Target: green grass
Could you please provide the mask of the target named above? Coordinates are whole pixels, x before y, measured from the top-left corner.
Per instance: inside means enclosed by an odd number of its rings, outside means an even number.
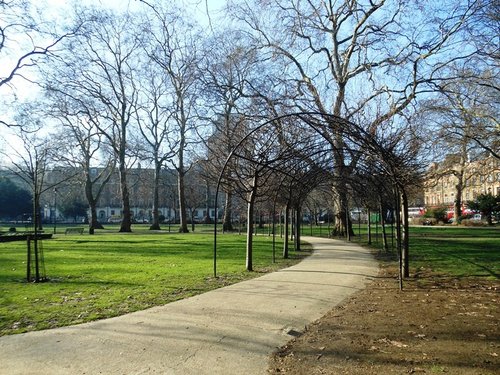
[[[500,228],[413,228],[413,233],[410,238],[410,266],[416,272],[421,269],[430,270],[435,273],[448,275],[456,277],[484,277],[497,280],[500,276]]]
[[[500,226],[491,227],[462,227],[448,226],[444,227],[422,226],[410,226],[410,270],[412,274],[425,270],[429,272],[456,277],[482,277],[497,280],[500,276]],[[353,228],[355,235],[351,240],[367,246],[368,236],[367,225],[354,223]],[[310,235],[326,237],[330,234],[327,224],[320,226],[304,226],[300,232],[304,235]],[[382,249],[382,229],[372,224],[372,248]],[[386,229],[391,253],[395,254],[396,241],[390,226]]]
[[[410,273],[414,274],[423,270],[435,273],[457,277],[479,277],[497,280],[500,278],[500,225],[492,227],[462,227],[448,226],[444,227],[422,226],[410,226]],[[301,231],[302,235],[328,237],[331,232],[331,227],[326,223],[320,226],[304,225]],[[351,240],[367,246],[368,238],[368,229],[366,224],[353,223],[353,230],[355,235]],[[382,227],[372,224],[372,247],[376,249],[382,249]],[[388,242],[391,249],[389,251],[395,254],[396,240],[392,229],[389,225],[386,230]]]
[[[0,335],[64,326],[123,314],[170,302],[232,283],[257,276],[261,273],[270,271],[296,263],[305,253],[293,254],[289,260],[279,259],[279,245],[277,245],[277,263],[272,263],[272,247],[271,236],[254,236],[254,272],[245,272],[245,236],[226,234],[218,236],[217,261],[218,278],[213,278],[213,238],[211,234],[197,234],[151,233],[136,226],[133,233],[122,234],[105,231],[92,236],[86,235],[57,235],[54,239],[43,241],[46,274],[50,281],[38,284],[25,282],[26,270],[26,242],[0,243]]]
[[[500,276],[500,227],[424,227],[410,226],[410,273],[414,274],[423,270],[434,273],[456,277],[482,277],[497,280]],[[367,234],[366,227],[362,227],[360,237],[356,226],[354,240],[363,244],[367,244]],[[380,228],[378,237],[372,234],[372,246],[378,249],[382,248],[381,233]],[[387,232],[389,244],[397,244],[392,240],[390,227]],[[394,253],[395,249],[389,249]]]
[[[298,260],[299,256],[292,253],[292,259],[286,261],[279,259],[280,243],[276,249],[277,263],[273,264],[271,237],[260,235],[254,239],[254,272],[245,272],[245,235],[219,234],[218,242],[217,278],[213,278],[212,226],[196,226],[196,232],[183,235],[175,233],[177,226],[163,228],[166,232],[152,233],[147,230],[148,225],[133,225],[134,233],[118,234],[116,225],[106,225],[106,230],[100,231],[95,236],[58,234],[54,239],[43,242],[48,282],[37,284],[25,282],[26,268],[26,244],[22,242],[0,243],[0,335],[10,334],[74,324],[123,314],[170,302],[235,282],[257,276],[261,273],[290,265]],[[440,227],[411,227],[410,254],[411,275],[426,269],[434,273],[459,277],[479,277],[498,280],[500,272],[500,228]],[[353,241],[366,245],[367,227],[355,225]],[[381,230],[374,227],[372,241],[373,248],[381,249]],[[329,230],[327,225],[312,228],[313,235],[328,236]],[[304,226],[302,235],[311,235],[311,227]],[[259,229],[260,234],[270,233],[268,228]],[[58,233],[64,233],[65,225],[58,227]],[[393,243],[389,227],[389,244]]]

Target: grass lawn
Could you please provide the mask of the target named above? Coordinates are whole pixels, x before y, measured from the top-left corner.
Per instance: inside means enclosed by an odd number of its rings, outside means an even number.
[[[500,227],[455,227],[451,226],[443,227],[428,227],[410,226],[410,270],[412,275],[428,274],[429,272],[456,277],[483,277],[497,280],[500,276]],[[353,240],[363,244],[367,243],[367,229],[362,227],[359,236],[357,226],[355,230],[356,236]],[[379,249],[382,247],[381,234],[380,228],[378,237],[372,232],[372,246]],[[396,243],[392,241],[391,231],[389,227],[388,236],[389,246]],[[390,249],[389,252],[396,253],[395,249]]]
[[[279,255],[281,249],[279,237],[276,249],[277,263],[272,263],[272,238],[266,235],[269,229],[261,229],[254,241],[254,272],[245,272],[245,236],[234,234],[218,235],[217,278],[213,278],[212,226],[196,226],[196,233],[176,234],[177,227],[172,226],[172,232],[149,232],[146,225],[134,225],[132,234],[117,234],[118,226],[108,226],[94,236],[57,234],[52,240],[43,241],[46,273],[50,281],[41,284],[26,283],[26,244],[22,242],[0,243],[0,335],[10,334],[74,324],[123,314],[170,302],[232,283],[257,276],[261,273],[287,266],[297,262],[305,253],[291,255],[291,260],[282,260]],[[500,272],[500,228],[440,227],[411,227],[410,254],[411,276],[444,275],[456,277],[476,277],[498,280]],[[304,227],[301,234],[328,236],[328,226]],[[363,245],[367,242],[366,227],[354,227],[356,235],[353,240]],[[381,249],[381,230],[373,228],[372,246]],[[60,226],[57,233],[64,233],[65,226]],[[388,229],[389,243],[393,243]]]
[[[500,227],[471,228],[467,227],[431,228],[413,227],[410,239],[410,269],[414,270],[415,274],[432,272],[457,277],[483,277],[494,280],[500,278]]]
[[[254,272],[245,272],[245,236],[234,234],[218,235],[217,262],[218,279],[213,277],[213,235],[205,233],[178,234],[174,233],[152,233],[143,228],[135,226],[133,233],[122,234],[109,231],[100,231],[95,236],[58,234],[53,239],[43,241],[46,274],[50,281],[38,284],[25,282],[26,272],[26,242],[0,243],[0,335],[11,334],[62,326],[115,316],[167,303],[239,281],[257,276],[261,273],[288,266],[296,262],[308,253],[292,254],[289,260],[280,259],[280,246],[277,238],[276,263],[272,263],[272,237],[258,235],[254,240]]]
[[[422,226],[410,226],[410,270],[413,275],[417,275],[430,272],[457,277],[484,277],[498,280],[500,276],[500,226],[491,227],[462,227],[448,226],[444,227]],[[359,225],[354,223],[353,228],[355,235],[351,240],[367,246],[368,237],[366,224]],[[325,237],[329,235],[329,228],[326,224],[321,226],[303,226],[302,235],[312,235]],[[372,225],[372,246],[379,250],[382,246],[382,232],[380,226]],[[390,225],[387,229],[389,246],[395,248],[396,244]],[[393,249],[389,249],[392,254],[397,252]]]

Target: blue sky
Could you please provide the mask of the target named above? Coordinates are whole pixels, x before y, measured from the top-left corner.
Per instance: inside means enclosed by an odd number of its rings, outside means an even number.
[[[9,85],[3,85],[0,89],[0,114],[2,120],[10,122],[14,115],[15,106],[11,105],[15,97],[19,101],[27,100],[38,95],[38,90],[35,84],[29,82],[21,77],[15,77]],[[41,17],[50,21],[55,21],[57,25],[62,25],[68,18],[67,14],[71,14],[71,8],[74,1],[62,0],[30,0],[34,14],[38,11]],[[22,34],[18,37],[9,35],[12,39],[11,44],[0,53],[0,76],[5,77],[11,70],[15,64],[18,58],[28,51],[30,47],[29,45],[24,49],[22,45],[28,41]],[[216,11],[224,5],[225,0],[176,0],[180,3],[184,4],[198,14],[199,22],[203,23],[207,22],[207,7],[212,21],[216,16]],[[131,10],[146,6],[137,0],[79,0],[77,4],[83,4],[99,6],[116,9],[118,11],[126,11],[129,7]],[[1,133],[4,139],[0,135],[0,150],[8,143],[14,142],[14,138],[8,135],[10,131],[4,128]],[[20,72],[28,78],[33,78],[33,74],[28,69],[24,69]],[[51,42],[36,41],[35,43],[41,45],[45,45]]]

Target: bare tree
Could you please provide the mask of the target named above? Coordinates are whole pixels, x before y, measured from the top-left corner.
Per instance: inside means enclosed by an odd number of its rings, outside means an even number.
[[[470,67],[479,65],[480,67],[489,66],[491,71],[496,71],[498,74],[497,64],[500,57],[500,49],[498,29],[500,21],[499,17],[500,11],[500,3],[495,0],[482,0],[473,3],[475,6],[475,11],[467,24],[466,31],[467,40],[476,50],[476,54],[472,57]],[[497,81],[496,83],[485,80],[481,83],[494,89],[498,92],[500,88]]]
[[[132,130],[139,93],[136,72],[140,62],[138,54],[141,50],[142,41],[133,31],[134,19],[132,14],[115,15],[109,11],[89,9],[79,12],[78,19],[87,21],[78,38],[65,45],[65,53],[53,76],[54,80],[49,89],[67,95],[74,101],[80,103],[87,118],[103,137],[115,155],[117,161],[120,180],[123,219],[120,228],[120,232],[131,232],[131,216],[129,192],[127,182],[127,174],[129,158],[129,137]]]
[[[207,201],[206,181],[203,180],[203,171],[200,169],[203,168],[203,163],[197,163],[191,167],[186,180],[186,205],[188,209],[190,215],[191,229],[194,232],[197,219],[196,215],[197,209],[204,206]]]
[[[51,191],[64,181],[72,178],[73,174],[61,174],[51,173],[52,177],[48,178],[49,171],[54,173],[53,156],[53,146],[50,141],[50,137],[44,138],[36,134],[36,130],[44,126],[38,115],[35,104],[30,104],[20,108],[19,116],[16,120],[20,125],[17,131],[17,137],[19,141],[15,146],[10,146],[10,150],[2,153],[3,158],[9,160],[8,169],[24,182],[31,191],[33,199],[33,209],[32,214],[34,247],[33,254],[28,246],[27,280],[38,282],[45,280],[43,254],[38,242],[39,234],[42,229],[41,206],[41,197],[46,191]],[[34,262],[34,276],[31,269]]]
[[[236,145],[243,137],[242,121],[245,117],[240,114],[245,112],[245,108],[249,101],[250,90],[249,83],[257,74],[257,68],[255,54],[247,49],[244,35],[234,30],[225,30],[220,34],[214,36],[206,41],[204,58],[202,62],[201,77],[204,87],[203,92],[207,110],[205,116],[211,126],[211,135],[206,143],[209,155],[207,159],[212,168],[208,168],[216,180],[223,163]],[[223,226],[223,231],[233,231],[232,214],[233,194],[230,184],[223,184],[225,191]],[[226,169],[226,175],[230,180],[234,165],[229,164]]]
[[[453,69],[454,79],[450,82],[441,86],[440,96],[436,102],[426,106],[437,114],[441,114],[440,126],[448,136],[448,143],[452,138],[455,144],[464,142],[477,150],[485,152],[500,160],[500,132],[499,111],[500,106],[499,91],[493,87],[498,86],[499,76],[488,70],[479,74],[471,73],[469,69]]]
[[[93,121],[89,121],[89,116],[93,111],[89,108],[82,107],[82,102],[75,102],[59,93],[48,93],[55,94],[52,98],[53,104],[46,116],[55,119],[61,126],[61,131],[54,143],[56,147],[55,158],[79,173],[79,180],[81,181],[90,212],[89,227],[89,234],[94,234],[95,229],[103,229],[102,224],[98,221],[97,210],[97,205],[107,183],[110,179],[115,170],[115,155],[111,152],[106,152],[106,147],[103,141],[103,136]],[[71,107],[76,104],[76,109]],[[92,117],[98,117],[95,113]],[[97,167],[99,163],[101,167]]]
[[[22,0],[0,0],[0,66],[0,88],[10,87],[14,89],[13,82],[17,77],[30,81],[34,78],[27,72],[33,67],[37,66],[39,62],[55,53],[56,46],[64,39],[73,35],[78,26],[72,31],[57,31],[55,26],[47,20],[37,18],[36,13],[32,11],[33,5],[30,1]],[[11,122],[5,119],[0,119],[0,124],[11,126]]]
[[[169,88],[166,75],[155,65],[148,65],[144,69],[143,74],[142,93],[136,114],[137,120],[142,137],[141,141],[145,146],[141,156],[143,159],[151,161],[154,169],[153,186],[153,194],[152,221],[151,230],[160,230],[159,209],[159,196],[161,168],[174,157],[177,146],[174,141],[173,128],[172,124],[173,108],[169,94]]]
[[[481,154],[488,154],[500,160],[500,130],[498,120],[498,98],[491,86],[495,85],[496,77],[490,76],[490,85],[481,85],[477,83],[481,76],[473,74],[468,69],[450,68],[453,79],[441,85],[440,95],[432,100],[422,102],[420,121],[426,124],[432,136],[428,141],[435,146],[433,155],[436,160],[444,160],[439,169],[430,169],[429,174],[434,177],[430,180],[438,181],[449,176],[454,176],[456,183],[456,188],[454,204],[454,223],[458,224],[462,215],[463,205],[463,191],[465,187],[467,177],[466,170],[470,160]]]
[[[415,22],[424,9],[419,7],[418,3],[380,0],[367,2],[348,1],[322,2],[277,0],[266,2],[246,2],[241,5],[232,7],[231,14],[237,19],[243,21],[254,38],[254,46],[268,52],[267,58],[283,72],[283,86],[295,88],[294,100],[298,110],[307,110],[355,121],[363,115],[365,128],[374,133],[387,121],[402,114],[420,93],[430,90],[432,82],[438,78],[447,61],[458,59],[456,54],[451,56],[450,47],[458,41],[454,38],[472,12],[471,8],[460,3],[455,6],[447,5],[450,16],[443,18],[435,17],[429,24],[429,17],[421,17],[422,23]],[[334,206],[337,216],[335,233],[342,234],[353,230],[345,211],[347,199],[347,180],[357,161],[345,143],[344,126],[326,115],[324,121],[329,124],[323,135],[334,148],[335,177],[334,181],[335,199]],[[425,11],[427,15],[433,13],[427,5]]]
[[[229,183],[232,185],[231,189],[242,199],[247,203],[247,210],[246,214],[247,222],[246,257],[246,268],[249,272],[253,270],[253,242],[255,205],[259,197],[265,196],[265,188],[269,186],[267,182],[272,176],[272,169],[269,167],[278,160],[279,156],[272,152],[274,146],[275,138],[272,132],[266,132],[258,128],[256,128],[245,133],[245,135],[232,151],[230,157],[235,161],[235,168],[230,180],[226,178],[225,183]]]
[[[178,190],[180,221],[179,232],[188,232],[186,212],[185,184],[186,166],[186,152],[190,142],[190,135],[196,124],[196,107],[199,94],[197,85],[198,81],[199,46],[200,36],[196,26],[188,22],[183,16],[184,10],[173,7],[167,10],[162,9],[160,5],[151,4],[144,1],[154,13],[155,24],[152,21],[150,29],[152,38],[150,42],[151,48],[148,53],[151,60],[161,68],[167,82],[172,105],[172,121],[175,126],[176,137],[175,142],[177,146],[174,166],[177,172],[178,180]]]

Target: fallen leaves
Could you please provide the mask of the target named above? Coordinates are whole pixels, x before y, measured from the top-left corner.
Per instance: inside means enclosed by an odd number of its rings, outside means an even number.
[[[384,338],[382,339],[377,340],[377,342],[386,344],[394,346],[400,348],[405,348],[409,346],[399,341],[387,339],[388,338]]]
[[[429,292],[430,284],[423,290],[409,285],[405,292],[397,292],[393,279],[380,279],[373,289],[361,292],[343,305],[336,308],[315,324],[315,329],[294,340],[288,349],[295,354],[284,357],[276,356],[276,368],[287,370],[271,372],[290,375],[315,374],[346,374],[355,375],[447,373],[457,375],[472,375],[493,374],[500,364],[498,347],[499,325],[498,296],[487,288],[468,288],[468,279],[460,280],[460,290],[443,282],[439,289]],[[314,344],[309,343],[310,335],[314,336]]]

